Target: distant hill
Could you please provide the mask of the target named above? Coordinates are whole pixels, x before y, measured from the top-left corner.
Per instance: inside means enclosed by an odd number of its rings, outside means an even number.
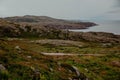
[[[34,16],[30,15],[27,15],[23,16],[19,16],[9,17],[3,18],[10,21],[19,22],[29,22],[27,23],[32,22],[34,23],[35,22],[52,22],[56,20],[56,21],[58,20],[50,17],[44,16]]]
[[[95,26],[97,24],[90,22],[79,22],[66,20],[58,19],[53,18],[45,16],[39,16],[25,15],[27,16],[22,16],[8,17],[4,18],[5,20],[19,23],[22,25],[33,25],[39,27],[45,26],[46,27],[53,27],[59,29],[85,29],[92,26]]]

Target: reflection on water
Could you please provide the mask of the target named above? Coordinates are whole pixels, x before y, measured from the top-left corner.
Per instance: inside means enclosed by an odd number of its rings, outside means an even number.
[[[80,31],[85,32],[93,31],[96,32],[107,32],[111,33],[118,34],[120,35],[120,21],[107,21],[103,22],[95,22],[100,25],[92,27],[91,27],[87,29],[83,29],[79,30],[81,29],[73,30],[73,29],[69,31],[82,32]]]

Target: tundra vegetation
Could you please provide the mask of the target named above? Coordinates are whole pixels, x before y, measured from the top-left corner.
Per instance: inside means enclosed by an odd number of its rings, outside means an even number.
[[[24,25],[21,23],[19,23],[8,21],[1,19],[0,22],[0,80],[75,80],[73,79],[80,80],[87,80],[85,79],[92,80],[119,80],[120,78],[120,37],[119,35],[115,35],[111,33],[97,32],[85,32],[87,33],[81,32],[77,33],[68,31],[69,30],[58,29],[54,27],[44,26],[38,27],[36,29],[35,25],[27,25],[29,24]],[[74,55],[53,55],[56,54],[61,54],[72,54]],[[52,55],[45,55],[44,53],[54,54]],[[82,55],[77,55],[80,54]]]

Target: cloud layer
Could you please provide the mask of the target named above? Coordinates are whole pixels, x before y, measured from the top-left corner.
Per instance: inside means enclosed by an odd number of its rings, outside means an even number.
[[[117,8],[120,7],[120,0],[50,0],[52,1],[48,0],[0,0],[0,16],[8,16],[31,15],[42,15],[49,16],[57,18],[74,19],[91,19],[96,18],[98,19],[102,17],[100,16],[108,16],[107,14],[111,12],[111,11],[115,11],[112,15],[116,14],[116,10],[117,11],[119,12]],[[110,17],[106,17],[106,19],[108,18]],[[115,8],[116,7],[113,6],[118,6]],[[113,18],[114,17],[110,18],[113,19]]]

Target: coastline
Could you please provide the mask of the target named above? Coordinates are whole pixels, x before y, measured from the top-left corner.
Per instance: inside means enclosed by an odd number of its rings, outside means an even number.
[[[120,35],[120,30],[119,32],[120,28],[120,24],[119,21],[107,21],[101,22],[103,21],[99,22],[96,21],[97,24],[98,22],[98,25],[90,27],[89,27],[86,29],[71,29],[68,31],[79,32],[101,32],[112,33],[118,35]],[[95,22],[95,21],[94,20],[94,22]]]

